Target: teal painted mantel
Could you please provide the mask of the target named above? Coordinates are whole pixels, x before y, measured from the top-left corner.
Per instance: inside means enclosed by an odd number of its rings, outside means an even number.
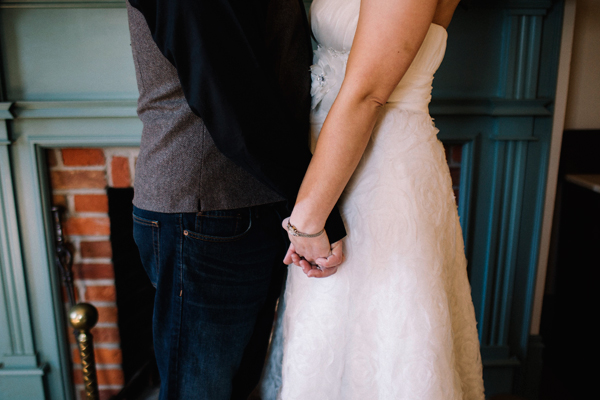
[[[2,58],[0,100],[0,399],[74,399],[69,362],[69,352],[57,272],[53,260],[53,237],[50,220],[44,149],[58,147],[139,146],[141,126],[135,112],[137,93],[124,1],[0,1],[0,53]],[[563,7],[562,0],[483,0],[462,2],[450,27],[447,55],[435,79],[431,111],[443,142],[463,144],[459,209],[463,228],[484,363],[487,394],[504,392],[531,393],[536,382],[526,378],[528,366],[534,364],[530,327],[553,114]]]

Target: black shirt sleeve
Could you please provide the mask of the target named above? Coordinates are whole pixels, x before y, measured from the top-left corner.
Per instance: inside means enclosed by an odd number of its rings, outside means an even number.
[[[301,0],[130,0],[130,4],[144,15],[156,44],[164,56],[176,67],[185,96],[193,112],[202,118],[218,149],[225,155],[269,187],[287,199],[291,210],[311,157],[308,144],[310,97],[310,67],[312,56],[308,25]],[[342,238],[346,233],[337,206],[328,218],[326,229],[332,243]]]

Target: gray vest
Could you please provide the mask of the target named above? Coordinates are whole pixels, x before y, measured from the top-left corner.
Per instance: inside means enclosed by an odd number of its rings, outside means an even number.
[[[155,43],[143,15],[127,3],[132,49],[139,92],[138,115],[143,124],[143,130],[139,156],[136,163],[134,205],[141,209],[158,212],[173,213],[232,209],[276,202],[284,199],[251,176],[223,155],[216,147],[202,120],[192,112],[184,96],[175,67],[161,53]]]

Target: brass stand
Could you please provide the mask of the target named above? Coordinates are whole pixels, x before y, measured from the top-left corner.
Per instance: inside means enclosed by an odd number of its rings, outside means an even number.
[[[95,360],[93,342],[93,335],[89,332],[96,324],[98,320],[98,313],[96,308],[90,304],[86,303],[79,303],[71,308],[69,315],[70,323],[76,330],[76,338],[80,352],[86,396],[86,400],[99,400],[98,385],[95,364]]]

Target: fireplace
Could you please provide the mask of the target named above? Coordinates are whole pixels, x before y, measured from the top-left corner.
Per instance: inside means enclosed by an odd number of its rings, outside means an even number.
[[[46,154],[53,205],[63,208],[62,221],[66,242],[71,246],[74,258],[73,269],[76,301],[92,303],[99,310],[99,322],[93,330],[95,355],[100,398],[107,399],[121,392],[125,384],[133,381],[134,387],[127,388],[129,395],[122,398],[130,398],[157,383],[152,350],[151,322],[154,290],[143,270],[132,235],[132,210],[134,167],[138,152],[138,148],[67,148],[46,150]],[[78,348],[72,335],[68,335],[71,352],[71,360],[74,388],[77,398],[84,399],[84,388]]]

